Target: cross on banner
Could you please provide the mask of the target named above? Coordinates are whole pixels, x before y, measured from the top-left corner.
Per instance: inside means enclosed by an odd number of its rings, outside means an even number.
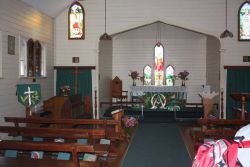
[[[32,107],[38,104],[41,100],[41,88],[40,84],[17,84],[16,87],[17,88],[16,93],[18,98],[18,102],[25,106],[26,107]]]
[[[28,87],[28,91],[24,92],[24,94],[28,94],[28,101],[30,107],[31,105],[31,94],[36,92],[32,91],[31,92],[29,85]]]

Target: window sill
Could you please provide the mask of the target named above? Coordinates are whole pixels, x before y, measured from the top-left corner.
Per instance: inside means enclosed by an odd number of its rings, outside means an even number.
[[[19,76],[19,79],[35,79],[33,78],[40,79],[47,79],[48,77],[47,76],[37,77],[27,77]]]

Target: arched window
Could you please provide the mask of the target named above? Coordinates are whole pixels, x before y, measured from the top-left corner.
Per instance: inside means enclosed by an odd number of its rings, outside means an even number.
[[[27,76],[30,77],[34,76],[34,41],[31,39],[29,39],[27,43]]]
[[[239,31],[238,29],[239,36],[239,40],[242,41],[250,40],[250,2],[248,1],[245,2],[240,6],[238,14],[239,24]]]
[[[169,65],[166,69],[165,73],[166,75],[166,85],[169,86],[174,86],[174,78],[175,80],[174,75],[174,70],[173,66]]]
[[[152,68],[148,65],[146,65],[143,70],[143,85],[151,85],[152,77]]]
[[[46,44],[42,43],[39,42],[41,41],[36,40],[35,43],[33,39],[28,39],[24,37],[20,37],[20,54],[19,63],[20,71],[19,73],[20,77],[30,77],[34,78],[39,77],[45,77],[46,75]]]
[[[154,73],[155,85],[157,86],[161,86],[163,85],[164,71],[164,56],[163,47],[161,43],[159,42],[155,45],[154,52]]]
[[[73,2],[69,8],[68,15],[68,38],[71,39],[84,39],[85,37],[85,31],[84,33],[85,28],[85,24],[84,20],[85,14],[83,6],[78,2],[76,1],[74,2]]]

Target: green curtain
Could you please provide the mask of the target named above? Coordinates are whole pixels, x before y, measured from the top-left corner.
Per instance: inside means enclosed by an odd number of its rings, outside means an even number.
[[[78,87],[77,94],[79,94],[82,96],[82,100],[84,103],[84,97],[86,96],[90,96],[92,100],[92,79],[91,70],[89,69],[78,69],[78,73],[77,77]],[[74,95],[75,90],[74,89],[75,75],[73,74],[74,72],[74,68],[58,68],[57,71],[56,91],[56,95],[60,96],[60,86],[67,85],[69,85],[71,89],[70,91],[70,95]],[[83,106],[83,111],[81,112],[84,112],[84,108]],[[92,104],[91,105],[92,107]]]
[[[234,119],[235,117],[234,112],[233,114],[232,107],[242,108],[241,107],[241,103],[240,101],[236,101],[229,95],[234,92],[245,93],[250,92],[250,70],[248,69],[228,69],[227,72],[227,95],[226,109],[227,119]],[[250,114],[250,102],[246,102],[246,109],[248,112],[248,118]]]
[[[68,95],[74,95],[74,77],[73,73],[74,69],[70,68],[59,68],[61,69],[57,69],[57,73],[56,88],[56,95],[59,96],[61,95],[60,91],[60,87],[63,86],[67,85],[70,86],[70,94]]]

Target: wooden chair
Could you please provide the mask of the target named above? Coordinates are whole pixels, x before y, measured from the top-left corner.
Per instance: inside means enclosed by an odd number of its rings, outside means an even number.
[[[116,76],[111,82],[111,100],[112,102],[113,98],[115,98],[117,103],[118,101],[122,102],[124,99],[127,103],[128,95],[128,91],[123,91],[122,88],[122,80],[121,80]]]

